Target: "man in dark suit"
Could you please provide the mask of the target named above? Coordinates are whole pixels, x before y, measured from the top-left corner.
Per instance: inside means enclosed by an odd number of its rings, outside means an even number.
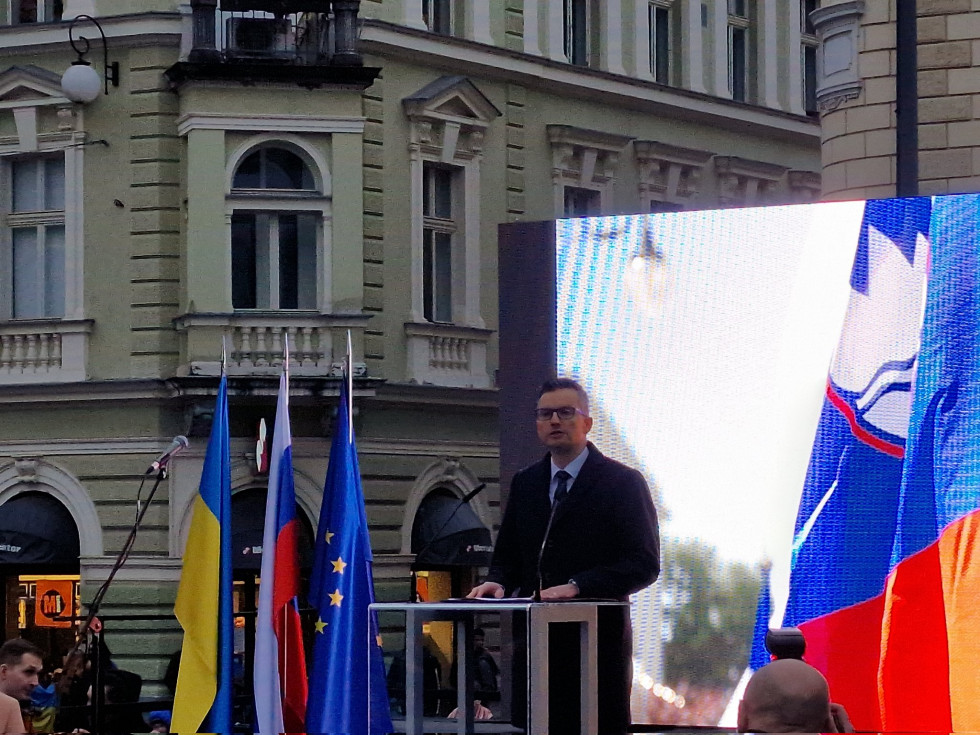
[[[559,601],[578,597],[626,600],[629,595],[653,583],[659,574],[659,536],[656,512],[645,480],[639,472],[602,455],[586,438],[592,426],[587,394],[577,382],[567,379],[552,379],[541,387],[536,412],[537,434],[550,454],[514,476],[487,580],[469,593],[470,598],[539,593],[542,601]],[[630,722],[629,697],[632,675],[632,636],[627,609],[605,609],[599,625],[599,727],[602,734],[625,732]],[[576,630],[557,630],[549,643],[552,650],[549,708],[551,733],[578,732],[578,674]],[[548,520],[553,515],[551,529],[545,542]]]

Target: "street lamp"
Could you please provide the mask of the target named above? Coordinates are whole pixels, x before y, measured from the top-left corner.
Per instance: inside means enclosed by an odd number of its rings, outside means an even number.
[[[82,14],[73,19],[68,29],[70,44],[78,56],[62,76],[62,90],[67,98],[75,102],[86,103],[94,101],[98,96],[100,88],[104,88],[105,95],[109,93],[109,84],[119,87],[119,62],[108,63],[108,48],[106,36],[99,22],[91,16]],[[88,38],[80,35],[76,41],[74,34],[76,24],[81,20],[91,21],[100,33],[103,47],[104,83],[85,56],[89,53],[91,44]]]

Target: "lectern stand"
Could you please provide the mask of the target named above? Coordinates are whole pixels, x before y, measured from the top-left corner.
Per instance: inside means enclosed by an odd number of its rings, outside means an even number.
[[[375,603],[370,607],[377,612],[397,612],[405,614],[406,655],[406,713],[404,724],[395,722],[395,730],[413,735],[428,733],[530,733],[534,735],[549,735],[548,660],[548,627],[554,623],[578,623],[580,632],[581,690],[581,735],[594,735],[597,731],[597,628],[598,608],[602,606],[628,606],[627,602],[607,601],[571,601],[540,603],[527,600],[506,599],[502,600],[475,600],[428,603]],[[468,676],[475,616],[522,612],[527,644],[527,697],[526,730],[494,721],[474,721],[472,677]],[[423,718],[423,624],[433,621],[451,621],[455,627],[458,719]],[[551,735],[575,735],[571,733],[555,733]]]

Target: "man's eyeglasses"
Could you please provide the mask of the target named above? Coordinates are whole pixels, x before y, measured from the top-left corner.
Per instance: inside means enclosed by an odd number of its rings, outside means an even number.
[[[559,419],[565,421],[570,420],[578,414],[585,416],[587,415],[578,408],[570,406],[565,406],[557,408],[539,408],[535,410],[536,419],[539,421],[550,421],[553,415],[557,414]]]

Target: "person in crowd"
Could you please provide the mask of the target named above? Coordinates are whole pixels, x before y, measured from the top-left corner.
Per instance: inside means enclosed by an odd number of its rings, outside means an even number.
[[[0,734],[8,734],[21,733],[25,732],[25,724],[22,715],[20,703],[16,699],[0,692]]]
[[[26,640],[19,638],[7,640],[0,648],[0,692],[17,701],[22,712],[20,732],[32,732],[29,714],[32,693],[39,682],[39,675],[43,668],[43,653],[40,648]]]
[[[549,454],[513,477],[487,580],[471,590],[469,598],[538,594],[542,601],[568,600],[579,597],[627,600],[629,595],[652,584],[660,574],[660,548],[657,516],[646,481],[638,471],[602,455],[587,437],[592,425],[587,392],[574,380],[559,378],[546,381],[541,388],[535,412],[537,435]],[[598,658],[599,731],[606,735],[625,732],[630,722],[630,692],[632,676],[632,635],[627,608],[610,606],[600,610]],[[551,732],[578,732],[579,725],[578,625],[552,625],[549,704]]]
[[[813,667],[801,660],[788,658],[775,660],[756,671],[747,684],[738,712],[738,732],[776,733],[797,732],[854,732],[843,706],[831,704],[828,684],[822,674]]]

